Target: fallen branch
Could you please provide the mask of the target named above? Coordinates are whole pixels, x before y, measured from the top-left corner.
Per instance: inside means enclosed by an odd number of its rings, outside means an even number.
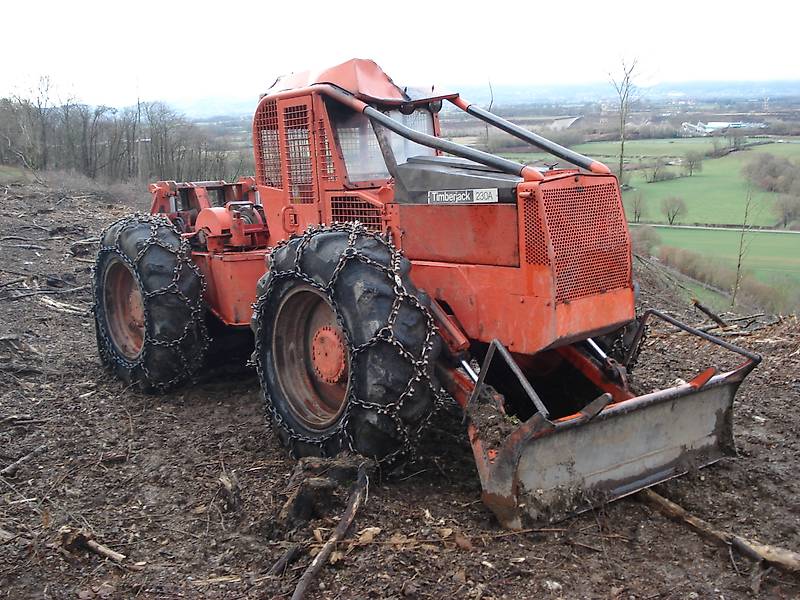
[[[359,468],[357,479],[350,494],[347,506],[339,522],[330,537],[306,569],[298,582],[293,594],[290,600],[300,600],[305,597],[307,588],[328,560],[336,545],[347,532],[362,502],[368,483],[366,467],[363,463]]]
[[[708,523],[692,515],[679,505],[649,489],[645,489],[638,493],[640,498],[666,516],[671,519],[685,523],[703,537],[726,547],[733,547],[745,556],[757,562],[763,562],[780,569],[794,573],[800,572],[800,554],[781,548],[758,543],[733,534],[715,529]]]
[[[703,313],[710,318],[721,327],[727,327],[727,323],[720,317],[710,309],[704,305],[696,298],[692,298],[692,304],[699,310]]]
[[[42,444],[32,451],[0,470],[0,476],[7,477],[14,477],[21,466],[46,449],[47,444]]]

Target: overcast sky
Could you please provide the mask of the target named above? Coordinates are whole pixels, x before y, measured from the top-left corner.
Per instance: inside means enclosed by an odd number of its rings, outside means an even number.
[[[60,92],[93,104],[130,105],[138,98],[182,102],[196,97],[257,97],[279,74],[333,65],[353,57],[374,59],[397,82],[414,85],[433,84],[453,88],[460,84],[535,84],[603,82],[625,56],[639,58],[642,84],[666,81],[800,79],[800,50],[797,45],[800,4],[796,0],[745,2],[672,1],[668,2],[486,1],[481,3],[436,1],[356,2],[333,0],[318,3],[307,0],[186,2],[181,0],[27,1],[8,0],[0,10],[3,50],[0,65],[0,94],[23,90],[41,75],[50,75]]]

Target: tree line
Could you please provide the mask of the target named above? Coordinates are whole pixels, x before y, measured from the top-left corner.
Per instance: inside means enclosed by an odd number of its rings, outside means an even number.
[[[225,140],[209,135],[195,124],[163,102],[138,102],[133,106],[121,109],[102,105],[90,105],[72,98],[60,99],[48,78],[42,78],[35,89],[26,95],[16,95],[0,98],[0,164],[24,167],[35,171],[62,170],[81,173],[87,177],[106,181],[195,180],[233,179],[252,171],[252,152],[248,149],[232,149]]]

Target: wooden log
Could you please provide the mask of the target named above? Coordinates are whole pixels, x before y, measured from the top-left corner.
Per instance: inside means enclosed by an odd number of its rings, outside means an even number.
[[[788,572],[795,573],[800,572],[800,554],[789,550],[752,541],[734,534],[716,529],[702,519],[694,516],[677,504],[649,489],[639,491],[638,496],[644,501],[672,520],[683,522],[704,538],[727,547],[732,547],[748,558],[758,562],[762,561],[770,565]]]
[[[362,502],[368,482],[366,466],[362,464],[359,468],[357,479],[350,494],[347,506],[338,524],[329,538],[301,576],[290,600],[303,600],[308,587],[328,560],[336,545],[346,534]]]

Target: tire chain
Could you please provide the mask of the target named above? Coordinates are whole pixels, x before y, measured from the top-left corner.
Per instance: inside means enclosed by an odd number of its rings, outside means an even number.
[[[142,294],[145,325],[149,322],[150,317],[147,300],[159,295],[173,294],[185,303],[192,315],[180,337],[170,341],[159,340],[151,336],[147,326],[145,328],[142,351],[135,361],[129,361],[108,351],[113,343],[103,327],[96,328],[103,339],[103,345],[99,350],[104,364],[114,364],[132,372],[137,367],[141,369],[147,384],[160,392],[164,392],[182,383],[195,380],[195,371],[183,352],[182,345],[193,331],[199,331],[201,339],[200,355],[204,356],[211,341],[205,324],[205,307],[203,301],[207,287],[205,279],[198,267],[191,259],[189,243],[166,216],[136,213],[115,222],[104,228],[100,234],[100,247],[91,274],[94,300],[91,309],[97,319],[99,302],[97,265],[104,254],[113,254],[129,268]],[[168,285],[153,291],[146,291],[137,269],[138,263],[148,250],[157,245],[175,256],[176,262],[172,275],[172,280]],[[146,363],[148,343],[153,346],[173,348],[177,351],[183,369],[168,382],[152,383]],[[119,247],[119,240],[122,233],[129,225],[146,222],[150,227],[150,236],[132,261]],[[199,301],[194,301],[185,295],[177,283],[183,268],[191,269],[199,279],[201,287]],[[157,238],[158,227],[165,227],[175,232],[180,242],[177,250]],[[117,226],[117,230],[112,245],[101,245],[109,229]]]
[[[302,235],[296,250],[294,270],[273,271],[271,265],[267,287],[254,304],[255,364],[260,380],[264,380],[259,316],[273,286],[286,279],[297,279],[325,294],[332,308],[348,347],[349,364],[354,366],[356,357],[370,347],[382,342],[392,345],[413,368],[414,374],[397,400],[389,404],[380,404],[359,398],[350,390],[343,416],[336,428],[324,437],[312,438],[292,431],[270,401],[266,387],[261,385],[265,404],[274,422],[284,431],[291,441],[320,447],[323,451],[326,443],[335,437],[344,434],[348,449],[357,454],[354,442],[348,430],[350,409],[356,406],[390,417],[402,439],[402,446],[379,461],[388,465],[401,457],[413,458],[420,435],[436,412],[453,400],[449,393],[433,382],[429,374],[430,356],[438,330],[431,312],[417,297],[407,291],[400,274],[402,255],[390,239],[366,229],[359,221],[329,225],[309,226]],[[341,271],[353,259],[374,267],[385,275],[393,285],[394,299],[386,325],[378,329],[371,339],[357,346],[353,344],[333,295],[333,288]],[[342,253],[327,284],[321,285],[300,270],[303,254],[314,235],[330,232],[348,232],[348,245]],[[393,327],[404,300],[415,307],[425,316],[426,334],[419,360],[395,337]],[[409,430],[399,415],[406,397],[414,393],[417,385],[427,386],[434,395],[434,408],[413,431]],[[391,257],[391,266],[386,266],[359,252],[354,245],[361,236],[375,240],[389,250]],[[298,238],[294,237],[277,243],[270,251],[273,253]]]

